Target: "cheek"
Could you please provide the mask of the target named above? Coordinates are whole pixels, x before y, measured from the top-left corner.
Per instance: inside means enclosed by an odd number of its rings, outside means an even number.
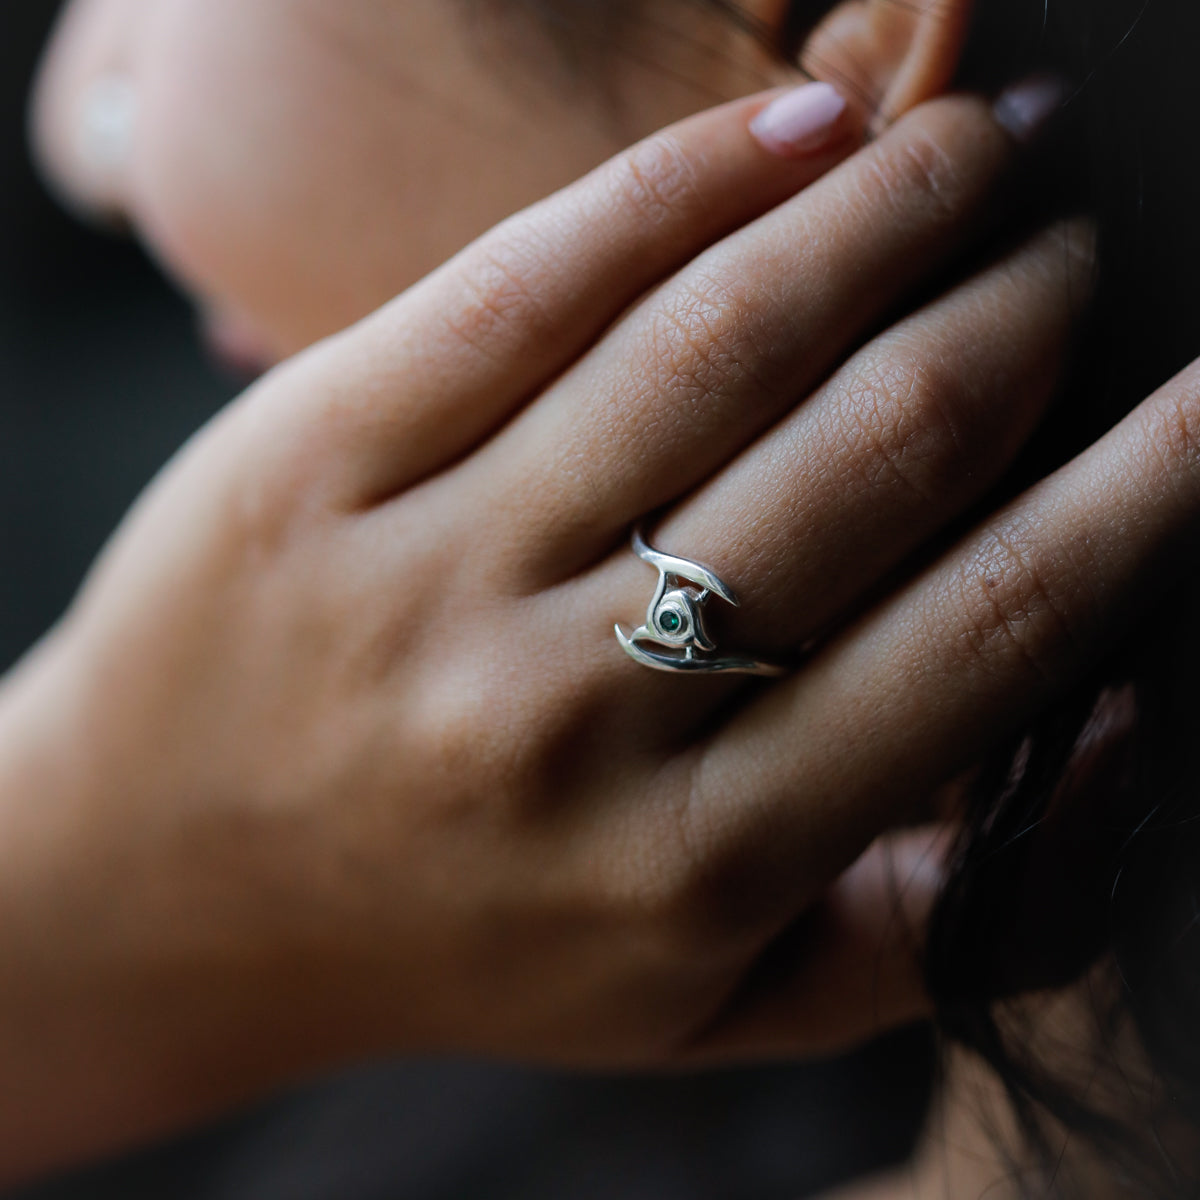
[[[168,270],[205,302],[249,321],[277,354],[286,354],[355,319],[387,295],[384,282],[421,269],[401,252],[406,240],[395,235],[410,201],[383,154],[373,152],[349,132],[367,125],[353,81],[288,23],[270,19],[271,2],[247,5],[241,0],[165,4],[139,71],[140,114],[129,199],[135,223]],[[388,241],[381,245],[380,190],[390,195]]]
[[[316,6],[287,0],[173,0],[159,9],[152,42],[146,46],[138,77],[143,106],[130,194],[136,222],[169,271],[206,303],[249,324],[279,357],[364,317],[503,216],[567,178],[560,171],[543,178],[528,116],[472,79],[448,31],[426,30],[420,40],[383,35],[372,48],[364,5],[305,17]],[[419,25],[414,12],[407,12],[407,34]]]
[[[567,182],[620,147],[607,122],[588,122],[557,93],[518,87],[486,67],[463,33],[458,7],[443,0],[404,0],[404,5],[344,0],[119,0],[143,5],[121,69],[131,72],[138,97],[138,119],[122,202],[153,253],[201,304],[252,333],[273,358],[287,355],[371,312],[504,216]],[[94,10],[110,12],[112,0],[88,0]]]

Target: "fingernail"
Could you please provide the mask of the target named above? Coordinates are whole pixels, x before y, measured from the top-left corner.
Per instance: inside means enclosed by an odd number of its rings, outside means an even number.
[[[750,132],[771,153],[786,157],[793,157],[813,152],[828,144],[837,125],[847,107],[845,100],[830,83],[811,82],[786,93],[772,102],[750,122]]]
[[[114,174],[125,166],[130,155],[136,118],[137,100],[133,83],[127,76],[114,74],[98,78],[82,95],[78,129],[79,154],[84,164],[100,177]]]
[[[1071,90],[1066,81],[1053,75],[1040,74],[1026,78],[1006,88],[993,103],[993,113],[997,122],[1020,143],[1031,142],[1046,123],[1066,103]]]

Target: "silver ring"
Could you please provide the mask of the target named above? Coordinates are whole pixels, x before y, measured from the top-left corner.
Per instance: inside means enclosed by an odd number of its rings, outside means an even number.
[[[707,674],[734,673],[771,676],[783,674],[785,669],[780,665],[748,657],[720,655],[704,624],[704,606],[713,595],[736,608],[739,603],[731,589],[710,569],[697,562],[657,552],[646,543],[639,528],[633,532],[632,547],[637,556],[659,571],[658,585],[649,606],[645,624],[628,635],[619,623],[615,627],[617,640],[629,656],[644,666],[663,671]]]

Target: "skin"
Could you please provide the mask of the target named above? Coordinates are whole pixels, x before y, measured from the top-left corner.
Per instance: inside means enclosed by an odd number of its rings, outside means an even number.
[[[183,450],[128,517],[65,620],[0,689],[0,960],[12,967],[0,1005],[0,1119],[9,1179],[192,1122],[299,1076],[370,1053],[456,1051],[612,1068],[830,1051],[925,1010],[913,948],[937,878],[938,834],[879,835],[934,816],[937,790],[1042,705],[1111,637],[1148,575],[1192,533],[1200,503],[1200,372],[1184,373],[1084,456],[986,521],[883,600],[864,598],[1001,475],[1046,405],[1091,268],[1086,228],[1048,230],[878,333],[884,314],[913,309],[934,274],[975,241],[1018,147],[981,100],[959,97],[922,105],[857,154],[854,115],[814,154],[773,156],[747,130],[768,97],[734,100],[639,144],[415,280],[496,221],[705,99],[683,82],[650,88],[639,66],[614,67],[620,105],[565,108],[556,86],[485,71],[443,0],[330,7],[298,0],[82,0],[48,59],[35,118],[44,164],[76,205],[124,214],[233,340],[271,358],[306,349],[269,374]],[[613,621],[639,622],[654,579],[626,548],[630,524],[659,509],[654,544],[708,560],[747,600],[719,626],[723,643],[794,659],[815,634],[835,630],[803,667],[772,686],[647,673],[615,647]],[[143,112],[128,157],[101,170],[78,153],[78,106],[99,73],[132,75]],[[707,73],[707,87],[736,96],[764,65],[745,46],[734,69]]]
[[[320,0],[165,0],[83,0],[69,6],[44,67],[34,109],[35,143],[47,173],[67,200],[83,210],[113,211],[129,221],[201,308],[220,337],[236,337],[270,359],[286,356],[378,308],[504,217],[574,180],[640,137],[715,102],[758,91],[785,76],[744,38],[733,55],[688,57],[665,42],[648,46],[649,64],[616,57],[605,91],[587,81],[568,87],[543,66],[557,55],[529,23],[480,26],[483,0],[415,0],[402,6],[356,3],[332,6]],[[117,72],[132,78],[139,98],[139,124],[126,162],[97,167],[79,147],[79,113],[96,78]]]

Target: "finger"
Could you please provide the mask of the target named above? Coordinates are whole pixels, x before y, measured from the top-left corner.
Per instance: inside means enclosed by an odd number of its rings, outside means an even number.
[[[690,118],[631,147],[575,184],[504,222],[384,309],[311,355],[286,404],[306,408],[313,438],[344,460],[349,493],[372,498],[402,489],[467,452],[581,353],[636,298],[712,242],[806,186],[854,148],[856,123],[848,112],[834,118],[809,151],[790,155],[770,152],[750,132],[750,123],[777,93],[739,100]]]
[[[642,303],[594,351],[486,448],[498,481],[488,492],[521,518],[514,531],[553,579],[595,558],[627,524],[693,488],[817,385],[869,327],[967,238],[1013,154],[1013,143],[980,99],[959,97],[930,103],[899,122],[888,134],[791,201],[716,245]]]
[[[931,1006],[924,983],[922,962],[927,922],[945,878],[945,860],[954,835],[948,827],[930,827],[881,838],[827,890],[818,903],[768,949],[716,1016],[683,1048],[683,1061],[699,1063],[835,1054],[887,1031],[931,1015]]]
[[[783,879],[811,880],[815,888],[851,861],[881,828],[901,819],[907,806],[1029,720],[1093,662],[1174,560],[1191,553],[1200,516],[1200,364],[1195,364],[1154,395],[1093,447],[1009,505],[891,599],[863,618],[790,680],[754,702],[703,748],[693,779],[688,820],[696,840],[720,826],[726,843],[757,863],[755,886],[779,888]]]
[[[1088,293],[1092,270],[1090,227],[1080,224],[1048,229],[976,277],[869,343],[805,404],[764,436],[651,532],[655,548],[709,564],[737,595],[738,608],[712,600],[703,613],[718,653],[788,661],[804,643],[850,616],[895,568],[987,490],[1007,467],[1039,419],[1055,388],[1074,316]],[[614,623],[638,627],[653,592],[654,574],[623,544],[605,566],[581,579],[582,610],[608,613]],[[641,681],[643,702],[658,707],[667,688],[680,716],[678,683],[659,675]],[[628,661],[611,662],[610,687],[627,689],[637,667]],[[703,721],[726,689],[693,690]]]
[[[1048,229],[970,281],[877,338],[846,364],[812,399],[765,436],[660,525],[654,544],[667,552],[720,560],[740,599],[740,608],[711,605],[719,642],[757,653],[791,652],[852,608],[892,570],[996,482],[1039,421],[1055,390],[1073,324],[1090,292],[1093,264],[1090,227],[1081,223]]]

